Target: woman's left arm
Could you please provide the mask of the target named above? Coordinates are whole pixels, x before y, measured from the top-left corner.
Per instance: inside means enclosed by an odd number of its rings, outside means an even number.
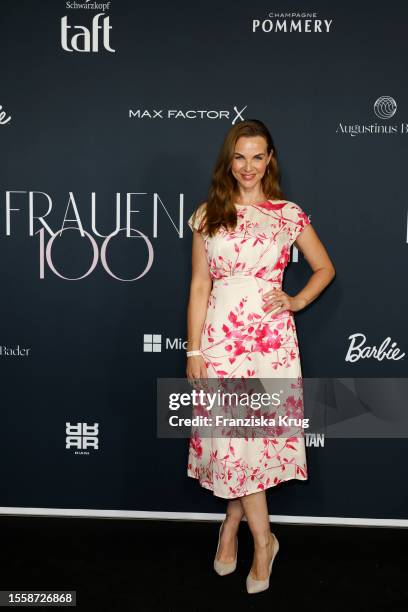
[[[322,242],[311,224],[309,224],[300,234],[295,242],[296,247],[301,251],[309,264],[313,272],[303,289],[294,296],[290,296],[280,289],[275,288],[264,294],[264,298],[271,298],[264,304],[263,309],[267,312],[274,310],[274,315],[287,309],[295,312],[304,308],[315,299],[332,280],[335,276],[336,272],[333,264]]]
[[[296,307],[291,309],[296,311],[301,309],[317,298],[323,290],[334,279],[336,272],[334,266],[323,244],[317,234],[312,225],[310,223],[301,233],[295,243],[297,247],[303,254],[306,260],[309,264],[313,272],[303,289],[292,298],[292,306]]]

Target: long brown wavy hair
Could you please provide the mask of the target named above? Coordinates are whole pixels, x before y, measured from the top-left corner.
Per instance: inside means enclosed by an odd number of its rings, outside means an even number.
[[[207,199],[195,212],[196,215],[199,211],[206,213],[200,217],[200,224],[199,231],[205,233],[209,236],[213,236],[222,225],[227,231],[229,227],[235,228],[237,223],[237,210],[235,206],[235,198],[238,193],[236,180],[231,171],[233,157],[237,140],[242,136],[247,137],[262,136],[267,142],[267,154],[273,151],[269,163],[261,180],[263,192],[267,199],[285,199],[284,194],[280,186],[280,173],[276,148],[269,130],[262,121],[255,119],[248,119],[233,126],[227,133],[220,149],[213,173]]]

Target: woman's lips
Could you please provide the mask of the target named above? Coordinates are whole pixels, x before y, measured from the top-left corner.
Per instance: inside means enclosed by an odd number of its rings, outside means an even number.
[[[247,175],[243,174],[242,176],[244,180],[252,180],[250,179],[254,178],[255,174]]]

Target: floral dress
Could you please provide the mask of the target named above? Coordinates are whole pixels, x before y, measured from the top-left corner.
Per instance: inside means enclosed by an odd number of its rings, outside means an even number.
[[[289,261],[291,246],[310,220],[297,203],[284,200],[268,200],[246,206],[236,205],[238,218],[236,229],[228,231],[221,227],[213,238],[202,233],[210,273],[213,283],[201,336],[200,346],[209,378],[229,379],[287,377],[301,381],[302,375],[297,335],[293,313],[287,310],[277,314],[264,313],[262,295],[275,287],[282,289],[283,273]],[[221,438],[201,437],[199,428],[193,429],[189,443],[187,474],[219,497],[233,499],[275,486],[290,479],[308,480],[303,429],[297,436],[275,437],[227,437]],[[205,212],[205,204],[201,204],[187,222],[192,230],[198,228]],[[303,400],[293,396],[293,415],[303,417]]]

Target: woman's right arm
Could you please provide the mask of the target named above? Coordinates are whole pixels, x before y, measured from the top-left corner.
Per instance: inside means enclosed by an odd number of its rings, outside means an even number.
[[[200,350],[202,329],[205,321],[209,297],[212,287],[212,282],[203,238],[199,232],[193,229],[192,254],[192,273],[187,314],[187,351]],[[187,366],[186,370],[187,378],[207,378],[207,373],[205,363],[202,356],[192,356],[187,358]]]

